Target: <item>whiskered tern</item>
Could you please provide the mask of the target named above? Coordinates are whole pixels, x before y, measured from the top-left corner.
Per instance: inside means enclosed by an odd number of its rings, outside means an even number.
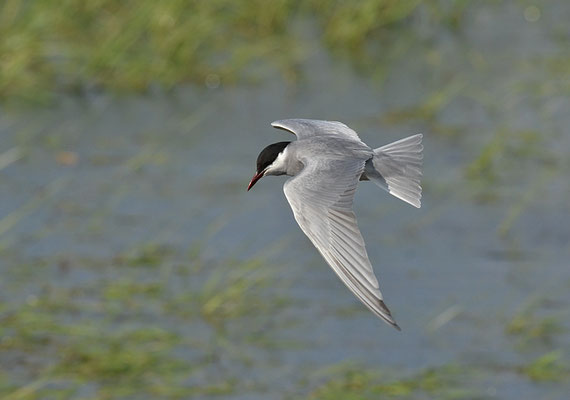
[[[291,132],[298,137],[296,141],[275,143],[264,148],[258,156],[256,172],[249,184],[248,191],[265,175],[284,175],[293,176],[284,183],[284,192],[299,226],[342,281],[364,305],[380,318],[400,330],[384,301],[352,208],[353,199],[359,180],[370,180],[396,197],[418,208],[421,206],[421,185],[423,150],[421,133],[374,149],[362,142],[356,132],[341,122],[301,119],[287,119],[273,122],[271,126]]]

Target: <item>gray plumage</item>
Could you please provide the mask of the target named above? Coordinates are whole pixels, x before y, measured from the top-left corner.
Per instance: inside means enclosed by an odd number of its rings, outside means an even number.
[[[339,122],[298,119],[274,121],[271,126],[294,133],[298,138],[286,146],[284,150],[275,156],[275,161],[253,178],[250,187],[262,176],[287,174],[293,177],[284,184],[284,192],[299,226],[346,286],[375,314],[396,328],[400,329],[384,302],[352,208],[353,199],[359,180],[370,180],[393,195],[415,206],[420,208],[421,193],[422,135],[415,135],[373,150],[360,140],[356,132]]]

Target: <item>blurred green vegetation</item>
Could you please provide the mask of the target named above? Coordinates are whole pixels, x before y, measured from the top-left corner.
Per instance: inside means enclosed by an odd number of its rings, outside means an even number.
[[[86,398],[109,399],[131,397],[142,398],[183,398],[231,393],[240,388],[234,375],[203,378],[204,370],[218,368],[219,359],[247,365],[252,347],[271,347],[276,338],[268,339],[274,332],[264,318],[282,308],[284,304],[272,275],[272,269],[258,257],[246,262],[228,261],[218,266],[206,265],[217,272],[204,277],[205,261],[197,254],[191,255],[191,265],[175,261],[181,254],[162,250],[166,246],[146,243],[110,260],[71,260],[61,264],[64,272],[68,268],[99,271],[95,280],[62,287],[53,281],[46,282],[38,293],[29,295],[22,302],[0,303],[0,352],[16,358],[24,370],[1,370],[0,375],[0,399],[85,398],[80,394],[86,390],[92,393]],[[34,264],[17,266],[19,274],[47,267]],[[108,263],[119,276],[110,276],[100,270]],[[271,287],[272,295],[259,299]]]
[[[371,371],[364,368],[350,368],[339,373],[330,373],[329,380],[314,390],[308,398],[312,399],[330,400],[337,399],[392,399],[428,396],[434,396],[440,399],[468,399],[477,398],[477,392],[466,388],[461,382],[472,375],[477,370],[450,365],[437,368],[429,368],[402,379],[391,379],[387,374],[376,371]]]
[[[558,310],[554,313],[546,306],[554,301],[546,299],[548,298],[535,297],[519,309],[517,313],[510,319],[505,328],[505,332],[512,337],[518,339],[521,347],[528,348],[536,344],[551,345],[556,342],[556,338],[567,331],[563,323],[568,313],[567,309]]]
[[[495,394],[487,390],[487,384],[489,377],[496,373],[503,372],[508,372],[526,377],[535,382],[562,382],[570,378],[570,366],[564,360],[564,354],[560,351],[553,351],[542,355],[521,366],[510,366],[467,364],[451,364],[421,369],[404,377],[395,378],[392,372],[379,369],[367,368],[363,366],[338,365],[329,367],[324,371],[315,374],[324,378],[307,397],[311,399],[328,400],[339,399],[419,399],[432,398],[453,400],[492,399],[496,398]]]
[[[535,381],[543,382],[554,381],[567,382],[570,378],[570,366],[563,361],[563,353],[560,351],[552,351],[538,358],[525,367],[521,368],[521,371],[531,379]]]
[[[0,371],[0,397],[4,399],[52,399],[77,398],[100,399],[133,398],[207,398],[267,390],[262,381],[243,379],[237,371],[248,368],[254,361],[255,350],[270,353],[278,349],[308,349],[311,345],[311,337],[296,341],[280,336],[280,331],[295,321],[279,311],[299,305],[282,295],[275,273],[279,267],[268,265],[260,256],[244,262],[232,260],[212,265],[199,254],[182,254],[178,251],[155,250],[168,248],[160,243],[146,243],[109,260],[75,259],[59,263],[64,275],[69,268],[97,272],[97,279],[77,282],[70,286],[47,281],[38,292],[26,296],[23,301],[0,303],[0,353],[17,359],[21,368]],[[497,372],[513,374],[533,382],[566,382],[570,375],[570,366],[562,350],[548,350],[541,355],[529,357],[526,363],[511,365],[506,364],[452,363],[423,368],[410,372],[342,363],[308,372],[288,390],[297,393],[289,398],[324,399],[407,399],[411,398],[474,399],[494,398],[480,388]],[[551,343],[562,330],[549,328],[531,314],[537,304],[533,303],[520,310],[506,327],[507,334]],[[25,276],[53,264],[54,260],[42,260],[44,264],[14,265],[14,271]],[[149,251],[154,255],[141,263],[137,262]]]
[[[317,21],[325,44],[336,52],[357,53],[364,58],[366,40],[373,34],[383,35],[408,20],[420,6],[435,17],[452,25],[458,21],[468,1],[445,2],[434,0],[421,2],[417,0],[365,0],[354,2],[331,0],[277,0],[268,2],[260,0],[176,0],[165,2],[146,0],[99,0],[86,2],[81,0],[5,0],[0,7],[0,99],[46,102],[58,93],[72,92],[81,93],[84,89],[97,88],[115,91],[144,91],[154,85],[167,89],[181,83],[219,84],[220,80],[226,83],[244,79],[256,79],[259,72],[258,64],[279,69],[287,79],[296,79],[298,62],[302,41],[294,30],[292,22],[295,17],[307,15]]]

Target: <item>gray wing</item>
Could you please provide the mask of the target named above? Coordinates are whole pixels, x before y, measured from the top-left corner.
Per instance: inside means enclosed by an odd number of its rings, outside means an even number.
[[[276,128],[286,130],[296,135],[300,139],[316,136],[331,135],[335,135],[349,139],[355,140],[361,142],[359,137],[356,132],[341,122],[333,121],[327,121],[304,119],[286,119],[272,122],[271,125]]]
[[[297,223],[346,286],[375,314],[399,330],[399,328],[385,304],[366,251],[364,241],[357,225],[356,217],[352,210],[353,197],[366,160],[348,159],[329,159],[312,157],[306,164],[302,172],[285,183],[284,190],[287,199],[291,206]]]

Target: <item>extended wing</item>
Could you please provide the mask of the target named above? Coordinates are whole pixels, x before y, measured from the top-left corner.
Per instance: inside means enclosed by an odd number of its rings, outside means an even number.
[[[396,328],[400,329],[385,304],[366,251],[364,241],[357,225],[356,217],[352,210],[352,203],[357,184],[365,165],[365,159],[343,158],[328,159],[316,156],[304,161],[305,167],[302,172],[285,183],[284,192],[300,227],[346,286],[374,313]]]

